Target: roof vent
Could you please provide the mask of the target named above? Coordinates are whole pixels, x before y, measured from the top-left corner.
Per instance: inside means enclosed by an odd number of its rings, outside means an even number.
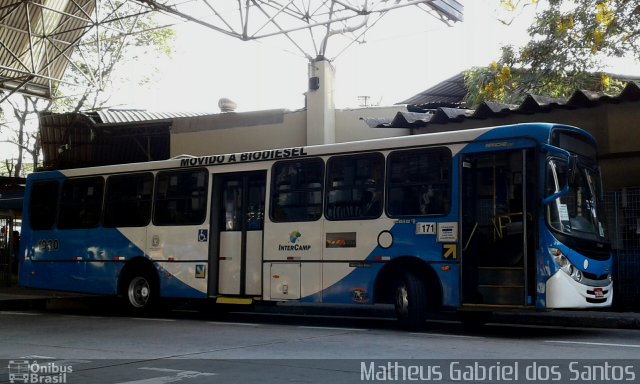
[[[233,101],[231,99],[225,98],[224,97],[219,100],[218,105],[222,113],[230,112],[234,112],[237,108],[237,104]]]

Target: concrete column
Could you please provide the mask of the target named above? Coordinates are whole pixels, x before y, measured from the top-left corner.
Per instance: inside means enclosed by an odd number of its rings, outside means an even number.
[[[306,96],[307,122],[307,145],[314,145],[335,143],[336,134],[335,131],[335,109],[334,98],[335,70],[329,61],[323,57],[318,57],[310,62],[309,67],[309,87]]]

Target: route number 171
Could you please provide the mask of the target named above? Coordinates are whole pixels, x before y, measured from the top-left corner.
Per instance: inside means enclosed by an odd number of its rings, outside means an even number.
[[[416,235],[424,235],[426,234],[431,235],[435,235],[436,233],[436,223],[418,222],[420,223],[416,223]]]

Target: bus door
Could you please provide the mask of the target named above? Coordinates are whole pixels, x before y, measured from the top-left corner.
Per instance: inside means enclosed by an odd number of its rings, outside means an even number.
[[[534,304],[535,259],[534,246],[534,207],[535,183],[536,175],[534,169],[533,150],[515,150],[488,153],[468,154],[462,157],[460,186],[461,196],[461,288],[463,305],[487,305],[526,306]]]
[[[209,279],[209,296],[224,295],[259,296],[262,292],[262,280],[263,232],[264,218],[266,171],[224,174],[214,174],[212,200],[211,231],[212,236],[209,263],[210,270]]]

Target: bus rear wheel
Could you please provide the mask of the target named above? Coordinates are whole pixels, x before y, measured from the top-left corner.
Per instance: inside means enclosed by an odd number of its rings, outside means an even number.
[[[128,309],[129,309],[135,312],[146,312],[155,308],[158,300],[158,288],[156,283],[149,273],[142,273],[138,272],[130,275],[125,284],[124,296]]]
[[[137,308],[141,308],[145,306],[149,302],[151,293],[151,288],[149,283],[143,276],[138,276],[130,281],[127,294],[129,302],[131,306]]]
[[[410,272],[404,272],[400,278],[396,281],[395,288],[394,302],[396,315],[401,326],[406,329],[412,330],[419,329],[425,326],[428,311],[427,300],[427,293],[426,286],[423,280]]]

